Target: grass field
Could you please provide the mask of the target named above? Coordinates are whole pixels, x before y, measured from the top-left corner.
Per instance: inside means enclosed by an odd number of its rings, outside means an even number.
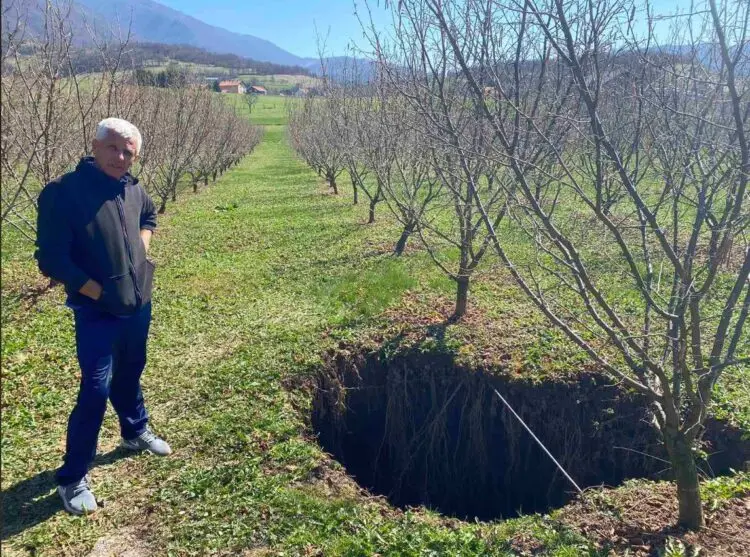
[[[255,85],[263,86],[272,94],[294,87],[313,87],[321,85],[320,79],[313,76],[303,75],[277,74],[262,74],[248,73],[242,70],[236,70],[221,66],[178,61],[174,61],[157,65],[145,66],[148,70],[154,73],[165,70],[169,65],[173,64],[197,75],[222,78],[236,78]]]
[[[277,93],[282,90],[289,89],[296,86],[301,87],[313,87],[321,85],[320,79],[310,76],[277,74],[273,75],[249,74],[240,74],[238,78],[247,82],[263,86],[272,94]]]
[[[282,126],[286,123],[288,116],[288,109],[289,103],[294,103],[299,102],[298,99],[291,97],[284,98],[275,96],[269,96],[259,95],[255,104],[252,109],[251,119],[255,124],[263,126]],[[242,96],[231,94],[222,95],[227,102],[234,106],[243,113],[247,113],[247,106]]]
[[[144,68],[155,73],[157,72],[166,70],[170,65],[176,66],[187,71],[202,75],[223,76],[234,75],[235,71],[230,68],[209,64],[202,64],[191,62],[179,61],[175,60],[171,60],[160,64],[148,65],[144,65]]]
[[[321,353],[378,325],[385,310],[399,305],[404,298],[432,308],[453,294],[453,286],[419,249],[397,260],[388,253],[399,231],[382,207],[377,225],[365,225],[366,207],[353,207],[349,196],[332,197],[316,175],[293,156],[285,140],[286,110],[283,99],[260,97],[251,118],[267,130],[259,148],[215,184],[168,207],[151,246],[158,267],[148,368],[143,383],[153,425],[175,448],[173,457],[127,456],[117,451],[118,429],[112,410],[107,414],[92,479],[97,497],[107,504],[92,518],[66,516],[53,489],[52,474],[63,454],[66,421],[77,390],[77,368],[72,337],[72,318],[59,289],[46,292],[25,244],[11,235],[3,234],[2,427],[3,555],[85,555],[95,546],[102,556],[128,549],[131,555],[518,555],[518,540],[548,556],[604,555],[593,542],[550,517],[537,515],[490,523],[461,522],[421,509],[399,511],[380,498],[367,497],[317,445],[309,428],[310,394],[304,386],[321,361]],[[521,366],[530,361],[580,362],[580,355],[561,340],[552,341],[541,318],[511,290],[490,280],[485,266],[472,293],[474,304],[496,320],[511,314],[518,329],[514,356]],[[748,476],[738,475],[735,479],[712,482],[707,491],[716,503],[750,490]],[[740,376],[725,387],[721,408],[733,417],[747,392]],[[449,331],[446,343],[471,352],[472,346],[457,346],[467,331],[458,326]]]

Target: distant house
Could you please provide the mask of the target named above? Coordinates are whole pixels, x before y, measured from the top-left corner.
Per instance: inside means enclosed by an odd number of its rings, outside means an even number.
[[[246,90],[245,86],[238,80],[223,80],[219,82],[219,88],[222,93],[241,94],[245,94]]]
[[[249,92],[254,94],[265,95],[267,94],[267,90],[264,87],[256,85],[252,85],[249,89]]]

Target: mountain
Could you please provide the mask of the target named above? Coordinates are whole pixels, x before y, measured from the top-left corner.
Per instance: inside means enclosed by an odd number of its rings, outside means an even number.
[[[79,44],[88,41],[87,27],[95,29],[97,34],[104,35],[119,30],[120,34],[130,28],[133,42],[156,43],[193,46],[217,53],[228,53],[259,61],[292,66],[315,67],[319,64],[317,59],[299,57],[279,47],[270,41],[251,35],[232,32],[206,23],[152,0],[52,0],[66,12],[70,9],[69,22]],[[3,6],[3,20],[7,20],[5,12],[7,6],[14,17],[17,12],[27,15],[27,29],[35,33],[42,32],[45,0],[5,0],[0,2]],[[3,29],[9,26],[8,21],[3,21]]]
[[[720,48],[718,44],[710,43],[701,43],[693,46],[687,45],[664,45],[651,49],[663,53],[672,54],[680,56],[690,57],[694,55],[699,62],[704,66],[712,70],[716,71],[723,67],[723,63]],[[742,45],[729,45],[728,52],[731,59],[739,57],[735,70],[736,75],[743,76],[750,76],[750,48],[747,44]]]
[[[206,23],[152,0],[75,0],[77,4],[84,8],[84,14],[112,23],[119,22],[120,27],[126,27],[132,18],[132,30],[135,40],[143,42],[153,42],[171,44],[184,44],[194,46],[218,53],[230,53],[256,60],[288,65],[308,66],[316,60],[299,57],[281,48],[269,41],[251,35],[236,33]]]
[[[77,43],[84,47],[89,35],[87,28],[93,28],[100,36],[120,30],[120,34],[130,26],[132,43],[159,43],[171,45],[187,45],[220,54],[231,54],[257,61],[290,66],[298,66],[314,73],[320,73],[320,61],[316,58],[299,57],[279,47],[270,41],[251,35],[232,32],[209,24],[152,0],[52,0],[65,8],[70,7],[70,23]],[[8,4],[29,15],[28,28],[33,32],[42,32],[43,7],[46,0],[0,0],[0,4]],[[330,58],[327,65],[331,74],[335,76],[345,66],[349,64],[347,57]],[[370,75],[368,64],[364,74]]]
[[[121,67],[141,69],[160,67],[173,63],[183,63],[195,65],[187,67],[187,71],[200,77],[245,74],[271,75],[275,74],[292,75],[309,75],[310,71],[303,67],[278,64],[242,57],[234,54],[210,52],[201,48],[184,44],[148,43],[130,41],[120,60]],[[89,48],[90,45],[83,44],[78,48],[74,49],[71,54],[72,70],[77,73],[88,73],[105,71],[107,67],[107,60],[103,59],[98,48]]]

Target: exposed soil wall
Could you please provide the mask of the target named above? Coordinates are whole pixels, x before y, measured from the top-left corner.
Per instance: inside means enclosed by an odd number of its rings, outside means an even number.
[[[601,375],[584,374],[575,382],[510,380],[500,374],[458,368],[448,354],[413,351],[404,351],[386,359],[379,353],[341,352],[330,356],[320,374],[311,422],[324,449],[333,454],[364,487],[388,497],[396,506],[425,505],[452,516],[487,519],[544,511],[564,504],[572,497],[573,488],[492,391],[499,390],[580,486],[617,485],[629,477],[669,478],[669,468],[642,398],[624,392]],[[740,466],[750,455],[747,445],[739,442],[739,433],[712,421],[705,436],[713,456],[708,463],[715,475]]]

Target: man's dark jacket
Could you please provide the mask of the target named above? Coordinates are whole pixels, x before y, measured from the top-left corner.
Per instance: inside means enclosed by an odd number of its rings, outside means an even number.
[[[65,285],[69,305],[95,307],[112,314],[124,316],[133,314],[150,301],[154,266],[148,259],[140,235],[140,229],[154,230],[156,226],[156,212],[154,204],[141,185],[129,173],[119,180],[109,177],[96,166],[93,157],[84,157],[74,170],[45,185],[38,199],[37,248],[35,254],[40,271],[45,275]],[[77,292],[91,278],[103,286],[102,296],[96,301]]]

